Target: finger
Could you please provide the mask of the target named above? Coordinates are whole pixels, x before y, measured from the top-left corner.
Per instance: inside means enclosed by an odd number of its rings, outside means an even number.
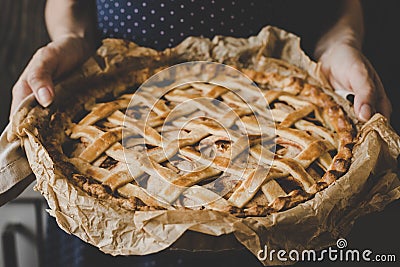
[[[17,81],[12,90],[12,96],[13,94],[12,100],[10,114],[10,120],[12,116],[16,111],[16,109],[25,97],[26,97],[33,92],[32,91],[28,84],[27,84],[25,80],[21,79]]]
[[[56,70],[57,65],[56,60],[57,56],[53,48],[48,47],[44,47],[39,49],[33,57],[27,68],[24,72],[23,76],[26,77],[26,81],[29,87],[30,87],[39,103],[43,106],[46,107],[50,105],[53,99],[54,95],[54,87],[52,79],[53,74]]]
[[[379,107],[378,111],[382,114],[389,120],[392,112],[392,107],[390,102],[388,98],[386,97],[384,97],[380,102],[379,100],[378,107]]]
[[[332,87],[338,95],[339,95],[344,99],[345,99],[354,105],[354,101],[355,95],[351,88],[349,88],[348,84],[347,86],[342,84],[331,77],[329,81]]]
[[[380,96],[377,102],[377,111],[381,113],[383,115],[390,121],[390,117],[392,113],[392,106],[390,101],[385,92],[383,90],[383,92]]]
[[[35,70],[28,75],[27,82],[29,86],[35,95],[35,96],[39,103],[40,104],[44,107],[48,107],[52,102],[54,96],[53,89],[52,75],[46,71],[42,69],[37,69],[39,70]]]
[[[354,104],[354,109],[356,114],[360,120],[365,121],[369,120],[375,112],[376,108],[376,98],[378,97],[374,83],[370,75],[366,65],[362,63],[359,63],[354,66],[354,70],[351,74],[350,84],[351,90],[355,93]]]
[[[378,74],[374,71],[374,79],[377,89],[377,91],[379,95],[377,103],[377,111],[378,111],[382,114],[388,119],[390,120],[390,116],[392,112],[392,106],[390,101],[387,95],[382,82]]]

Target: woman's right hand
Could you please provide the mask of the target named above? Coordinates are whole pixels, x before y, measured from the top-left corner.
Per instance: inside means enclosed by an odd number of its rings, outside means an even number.
[[[13,88],[12,93],[13,98],[12,99],[10,117],[13,115],[20,102],[27,96],[33,92],[39,104],[45,107],[49,106],[52,102],[55,94],[53,81],[62,75],[70,71],[76,66],[84,61],[90,54],[93,49],[84,38],[68,35],[51,42],[37,51],[32,58]]]

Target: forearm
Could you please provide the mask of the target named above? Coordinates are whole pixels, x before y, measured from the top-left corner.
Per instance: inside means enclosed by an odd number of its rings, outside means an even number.
[[[45,17],[48,32],[52,40],[55,41],[68,37],[79,38],[84,40],[87,45],[87,50],[95,47],[98,41],[98,36],[96,26],[96,8],[94,0],[48,0],[46,4]]]
[[[318,42],[316,47],[314,56],[318,59],[326,52],[332,47],[337,45],[344,44],[349,45],[361,50],[363,40],[364,32],[364,26],[362,6],[361,5],[360,0],[347,0],[343,2],[343,9],[341,15],[336,23],[322,36]]]

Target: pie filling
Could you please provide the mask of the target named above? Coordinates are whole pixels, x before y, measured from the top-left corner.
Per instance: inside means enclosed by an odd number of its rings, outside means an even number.
[[[177,87],[158,97],[146,91],[134,94],[123,94],[113,101],[99,101],[90,112],[73,122],[73,126],[66,132],[70,139],[64,146],[64,152],[80,174],[95,181],[114,197],[135,203],[134,210],[163,209],[206,209],[229,212],[237,216],[262,216],[290,208],[310,198],[346,173],[350,165],[355,132],[352,124],[341,107],[320,88],[298,77],[273,73],[264,73],[243,69],[242,71],[259,86],[268,106],[264,107],[254,99],[254,110],[232,91],[221,86],[203,82],[189,83]],[[136,97],[135,101],[131,102],[132,97]]]

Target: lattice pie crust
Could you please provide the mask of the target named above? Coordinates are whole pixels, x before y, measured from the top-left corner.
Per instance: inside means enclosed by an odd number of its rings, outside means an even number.
[[[90,111],[73,118],[70,127],[65,131],[68,137],[64,143],[64,152],[76,170],[70,173],[71,181],[90,195],[103,199],[108,199],[124,208],[134,210],[183,209],[208,209],[226,212],[239,216],[260,216],[288,209],[311,198],[346,173],[351,163],[355,129],[343,109],[327,92],[313,83],[299,70],[294,71],[286,62],[271,59],[271,64],[286,70],[259,72],[249,69],[238,69],[257,84],[270,108],[251,110],[245,102],[226,87],[204,82],[193,82],[178,86],[163,94],[165,87],[161,82],[157,87],[135,93],[138,102],[134,106],[131,102],[134,92],[131,88],[112,99],[98,99]],[[214,101],[196,101],[177,112],[173,110],[187,101],[203,97]],[[235,116],[224,111],[223,106],[229,107]]]

